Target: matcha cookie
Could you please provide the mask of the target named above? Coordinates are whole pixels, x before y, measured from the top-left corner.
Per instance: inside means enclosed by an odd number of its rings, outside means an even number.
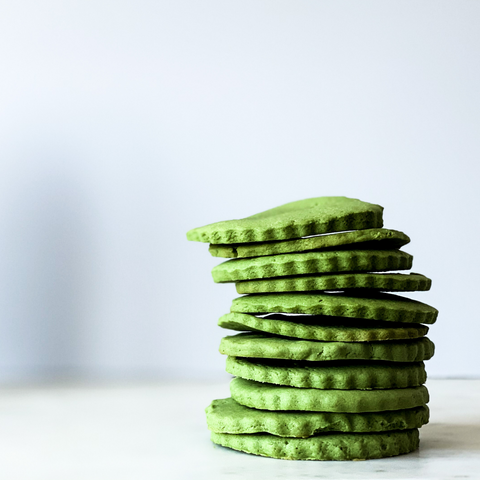
[[[242,281],[236,283],[236,289],[239,294],[284,292],[303,291],[332,291],[356,289],[366,289],[384,291],[422,291],[429,290],[431,286],[431,280],[423,275],[412,273],[408,274],[392,273],[344,273],[342,274],[306,275],[287,277],[283,277],[271,279]]]
[[[231,308],[232,313],[286,313],[334,316],[398,322],[433,324],[436,320],[438,312],[435,308],[421,302],[395,295],[382,293],[357,296],[352,293],[311,293],[292,292],[290,293],[271,293],[247,295],[234,299]]]
[[[228,356],[226,364],[226,371],[238,377],[261,382],[303,388],[332,389],[346,390],[353,389],[379,389],[412,387],[422,385],[426,380],[426,374],[423,362],[402,363],[396,362],[353,361],[314,362],[285,360],[251,359]]]
[[[309,388],[299,388],[258,382],[237,377],[230,382],[230,390],[232,398],[242,405],[252,408],[264,410],[312,411],[327,412],[358,413],[375,412],[408,409],[423,406],[429,402],[428,391],[424,385],[416,387],[397,389],[359,390],[325,390]]]
[[[212,278],[218,283],[296,275],[323,273],[369,271],[408,270],[412,267],[413,257],[407,253],[399,250],[336,250],[334,251],[319,251],[278,255],[252,258],[229,260],[218,265],[212,269]]]
[[[278,436],[306,438],[324,432],[369,432],[399,430],[418,428],[427,423],[429,419],[429,410],[427,406],[421,406],[409,409],[369,413],[351,413],[259,410],[243,406],[231,398],[214,400],[206,410],[208,428],[212,431],[219,433],[240,434],[267,433]]]
[[[335,233],[292,240],[273,242],[243,244],[227,245],[210,244],[209,251],[212,256],[226,258],[243,258],[299,252],[314,250],[338,248],[348,246],[357,246],[362,249],[370,248],[375,249],[397,249],[410,242],[409,237],[402,232],[380,228],[375,229],[357,230],[346,232]]]
[[[298,360],[305,360],[315,362],[321,362],[335,360],[377,360],[393,362],[418,362],[427,360],[434,355],[434,344],[426,337],[410,340],[378,342],[324,342],[286,338],[253,333],[241,333],[236,335],[222,338],[219,350],[222,354],[241,357]]]
[[[420,338],[428,333],[428,327],[420,324],[404,324],[392,322],[373,321],[326,316],[292,315],[273,314],[263,318],[241,313],[231,313],[222,316],[218,321],[218,325],[223,328],[242,331],[264,332],[282,336],[321,341],[356,342],[366,342]]]
[[[384,209],[380,206],[345,197],[319,197],[289,203],[239,220],[232,220],[219,222],[190,230],[187,234],[187,240],[220,244],[240,243],[290,239],[325,233],[383,227],[382,213]]]
[[[419,434],[417,429],[400,431],[367,433],[328,433],[304,439],[294,438],[285,438],[267,434],[261,435],[243,434],[235,435],[211,432],[211,438],[214,443],[237,450],[252,454],[281,459],[298,460],[362,460],[394,456],[411,452],[417,449],[419,445]]]

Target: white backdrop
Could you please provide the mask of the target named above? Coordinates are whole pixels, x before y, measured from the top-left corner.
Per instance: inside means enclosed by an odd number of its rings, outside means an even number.
[[[0,381],[13,381],[73,375],[102,378],[224,376],[224,359],[217,351],[220,337],[228,333],[215,325],[218,317],[227,312],[236,289],[231,285],[214,285],[209,270],[218,262],[208,254],[206,245],[186,242],[186,230],[215,221],[246,216],[289,201],[322,195],[345,195],[384,205],[385,227],[402,230],[413,238],[405,250],[414,255],[414,270],[433,278],[432,291],[410,295],[437,307],[441,313],[429,336],[437,344],[437,355],[427,364],[430,376],[480,376],[478,289],[479,254],[480,62],[480,2],[468,1],[241,1],[102,1],[75,2],[35,1],[1,2],[0,20]]]

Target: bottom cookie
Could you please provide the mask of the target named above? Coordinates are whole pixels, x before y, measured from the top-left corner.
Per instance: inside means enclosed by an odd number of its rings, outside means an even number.
[[[211,438],[214,443],[237,450],[252,454],[280,459],[301,460],[361,460],[381,458],[405,454],[416,450],[419,445],[419,433],[417,428],[409,430],[377,433],[329,433],[307,438],[288,438],[265,434],[235,434],[211,433]]]

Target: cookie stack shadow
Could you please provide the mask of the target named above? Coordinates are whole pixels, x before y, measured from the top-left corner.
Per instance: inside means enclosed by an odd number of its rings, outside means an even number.
[[[220,353],[227,355],[226,370],[236,377],[230,383],[231,398],[214,400],[206,410],[208,426],[214,443],[245,452],[274,458],[316,460],[350,460],[380,458],[409,453],[419,447],[419,428],[429,421],[425,361],[432,357],[435,345],[425,336],[438,314],[436,308],[390,292],[427,291],[432,281],[421,274],[399,272],[412,268],[412,256],[399,249],[411,241],[404,233],[383,228],[382,207],[343,197],[320,197],[290,204],[241,220],[213,224],[190,231],[186,236],[191,240],[211,242],[210,254],[229,259],[212,269],[213,280],[218,283],[234,282],[240,297],[233,300],[230,311],[219,319],[219,327],[241,332],[221,339]]]

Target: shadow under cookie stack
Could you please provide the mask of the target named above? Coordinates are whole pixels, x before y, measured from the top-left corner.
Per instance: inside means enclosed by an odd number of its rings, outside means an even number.
[[[424,361],[432,357],[435,346],[425,335],[437,317],[438,311],[429,305],[387,292],[425,291],[430,289],[431,280],[418,273],[390,273],[412,268],[412,256],[399,249],[410,241],[404,233],[383,228],[382,207],[346,197],[320,197],[290,203],[243,219],[220,222],[191,230],[186,234],[189,240],[210,243],[210,253],[215,257],[231,258],[212,269],[214,282],[234,282],[240,297],[233,300],[230,312],[219,319],[220,327],[243,332],[222,339],[219,351],[227,356],[226,371],[236,376],[230,383],[231,398],[216,400],[206,409],[208,426],[214,443],[240,451],[275,458],[313,460],[354,460],[380,458],[409,453],[419,447],[419,428],[428,422],[429,414]]]

